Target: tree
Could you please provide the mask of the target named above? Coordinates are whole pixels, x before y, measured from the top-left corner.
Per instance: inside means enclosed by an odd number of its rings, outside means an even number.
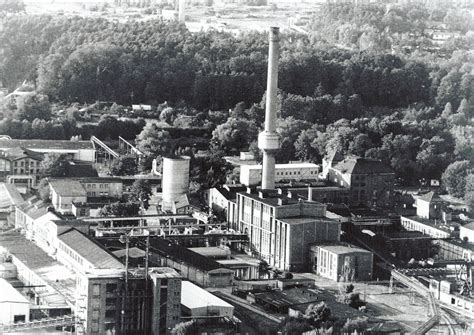
[[[163,156],[169,155],[173,153],[173,146],[170,134],[166,131],[160,129],[154,124],[147,124],[142,131],[137,137],[136,141],[137,145],[137,148],[145,154],[145,157],[142,157],[140,162],[143,170],[150,169],[151,167],[152,160],[159,158]]]
[[[139,213],[140,207],[139,203],[133,202],[123,202],[119,201],[104,206],[100,211],[100,216],[105,217],[118,217],[135,216]]]
[[[65,154],[58,155],[56,154],[48,154],[45,158],[41,163],[41,167],[43,171],[43,175],[51,177],[67,177],[69,173],[69,157]]]
[[[470,209],[471,213],[474,212],[474,174],[470,173],[466,178],[465,193],[464,199],[467,205]]]
[[[310,304],[307,308],[304,315],[304,319],[312,326],[316,328],[317,328],[321,327],[322,323],[328,321],[330,316],[331,316],[331,311],[324,302],[320,302],[322,303],[314,304]]]
[[[453,113],[453,108],[451,103],[449,102],[447,102],[442,112],[441,116],[446,119],[448,119]]]
[[[260,278],[268,276],[270,272],[270,268],[268,263],[264,260],[260,260],[259,262],[258,269],[258,273]]]
[[[465,194],[466,190],[466,179],[472,167],[469,161],[465,160],[463,161],[457,161],[449,165],[444,172],[442,176],[442,181],[444,186],[450,194],[456,197],[463,198]]]
[[[198,334],[199,328],[195,321],[191,320],[192,321],[181,322],[179,323],[172,329],[171,334],[176,335],[191,335]]]
[[[44,179],[41,179],[38,185],[38,193],[41,199],[46,202],[50,202],[51,198],[49,182],[46,178],[42,178]]]
[[[250,142],[257,137],[257,128],[252,122],[242,119],[230,117],[227,122],[216,127],[212,134],[212,143],[215,148],[223,151],[228,154],[230,153],[248,149]]]
[[[277,119],[277,125],[276,130],[280,137],[281,148],[278,152],[276,157],[279,162],[288,162],[295,159],[295,143],[302,131],[309,129],[312,126],[308,122],[296,119],[293,117],[288,117],[284,119]]]
[[[137,174],[138,172],[137,158],[133,156],[127,156],[129,155],[125,156],[121,156],[113,161],[110,167],[110,172],[114,175],[118,176],[133,175]]]
[[[347,320],[342,329],[343,334],[351,334],[357,331],[358,332],[363,332],[368,329],[366,328],[368,327],[367,322],[367,318],[358,318],[354,319],[347,319]]]
[[[48,96],[39,94],[26,97],[23,104],[19,109],[16,115],[17,119],[32,121],[36,119],[47,120],[51,119],[51,111]]]
[[[131,199],[132,201],[141,203],[142,207],[148,210],[150,197],[152,193],[152,190],[150,184],[148,180],[138,179],[133,184],[131,188]]]

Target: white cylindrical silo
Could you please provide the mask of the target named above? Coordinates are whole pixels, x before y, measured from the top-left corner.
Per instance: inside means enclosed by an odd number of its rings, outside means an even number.
[[[168,206],[179,199],[183,195],[187,193],[189,189],[189,180],[190,156],[180,156],[178,157],[163,157],[162,174],[162,199],[164,207]]]

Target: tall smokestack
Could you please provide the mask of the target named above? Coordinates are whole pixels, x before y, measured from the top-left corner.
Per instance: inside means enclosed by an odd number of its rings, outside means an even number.
[[[263,152],[262,185],[261,184],[262,189],[275,189],[275,154],[280,148],[280,140],[278,135],[275,130],[276,128],[276,113],[278,74],[279,46],[279,27],[271,27],[269,37],[269,46],[268,67],[267,82],[266,99],[265,122],[265,130],[259,134],[258,141],[258,146]]]
[[[185,22],[185,0],[178,0],[178,18],[179,22]]]

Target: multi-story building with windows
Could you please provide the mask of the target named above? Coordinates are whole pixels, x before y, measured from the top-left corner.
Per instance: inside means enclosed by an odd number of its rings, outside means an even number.
[[[341,187],[350,189],[349,204],[354,205],[383,206],[390,206],[393,198],[392,196],[395,177],[395,173],[391,168],[380,161],[376,160],[358,157],[348,157],[334,164],[327,163],[326,170],[327,177],[329,181]]]
[[[316,202],[311,202],[289,197],[280,190],[253,192],[249,189],[246,193],[238,193],[237,196],[239,220],[238,229],[248,235],[250,241],[247,251],[268,262],[269,265],[283,270],[296,271],[302,270],[309,266],[308,258],[310,245],[316,242],[339,241],[340,235],[340,222],[326,218],[326,205]]]
[[[45,158],[42,153],[35,152],[31,150],[20,147],[14,147],[3,150],[0,150],[0,178],[3,180],[21,187],[22,186],[30,187],[36,185],[37,177],[42,171],[41,161]]]

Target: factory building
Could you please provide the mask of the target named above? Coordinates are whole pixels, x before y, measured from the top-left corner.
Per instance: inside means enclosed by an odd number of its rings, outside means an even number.
[[[332,243],[330,244],[319,244],[311,246],[311,259],[313,266],[313,271],[320,276],[339,282],[368,281],[372,279],[372,275],[373,257],[372,253],[368,251],[350,244]]]
[[[392,169],[380,161],[358,157],[348,157],[336,163],[332,162],[326,162],[327,170],[327,179],[336,185],[350,189],[349,205],[360,205],[384,207],[389,206],[393,199],[392,195],[395,178],[395,174]],[[339,159],[336,154],[333,158]]]
[[[275,164],[275,182],[304,181],[313,181],[318,180],[319,169],[319,165],[303,162],[301,163],[279,164]],[[262,165],[241,165],[240,170],[240,183],[247,186],[256,186],[262,182]]]
[[[46,154],[56,154],[58,155],[65,154],[74,160],[86,162],[95,162],[95,150],[92,143],[89,141],[78,141],[56,140],[30,140],[24,139],[20,140],[16,139],[0,139],[0,150],[4,151],[13,148],[18,148],[20,147],[37,153]]]
[[[449,217],[443,210],[445,206],[446,202],[440,198],[437,192],[430,192],[417,197],[415,201],[416,209],[416,216],[401,216],[401,223],[404,228],[410,231],[418,231],[436,238],[444,238],[455,237],[458,233],[458,224],[450,222]]]
[[[269,37],[269,47],[267,88],[264,131],[258,135],[258,147],[263,151],[263,161],[261,169],[261,189],[256,192],[251,189],[237,194],[238,214],[238,230],[249,236],[249,244],[242,247],[246,252],[254,255],[266,261],[270,266],[289,271],[301,271],[309,267],[309,246],[315,242],[334,241],[339,241],[340,235],[340,222],[326,218],[326,206],[320,203],[306,201],[282,190],[275,190],[275,180],[280,177],[293,177],[302,176],[300,168],[307,168],[310,176],[319,174],[319,166],[300,166],[295,170],[278,170],[275,164],[275,156],[280,148],[280,139],[276,131],[279,43],[279,28],[271,27]],[[255,183],[250,180],[250,175],[244,172],[243,177],[247,183]],[[286,167],[290,169],[291,164]],[[256,168],[252,167],[248,171]],[[279,172],[284,172],[283,176]]]
[[[181,156],[179,157],[163,157],[162,191],[162,202],[161,206],[163,212],[175,212],[182,207],[178,204],[187,202],[187,194],[189,190],[189,177],[190,157],[186,156]]]
[[[300,199],[290,198],[285,194],[276,190],[253,192],[249,189],[247,193],[238,193],[239,226],[238,230],[249,236],[249,245],[245,250],[268,262],[269,265],[283,270],[296,271],[304,270],[309,265],[309,246],[315,242],[339,241],[340,235],[340,222],[326,218],[326,206],[320,203],[304,201]]]
[[[182,276],[195,283],[203,287],[223,287],[232,285],[234,271],[219,263],[198,253],[176,244],[162,238],[150,238],[151,251],[150,260],[156,264],[163,266],[170,267],[178,271]]]

